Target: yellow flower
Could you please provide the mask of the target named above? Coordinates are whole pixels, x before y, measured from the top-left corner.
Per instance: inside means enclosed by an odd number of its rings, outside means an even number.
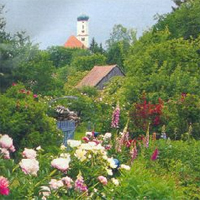
[[[75,155],[81,162],[85,160],[86,158],[86,156],[85,156],[87,152],[86,151],[81,149],[77,149],[75,153]]]

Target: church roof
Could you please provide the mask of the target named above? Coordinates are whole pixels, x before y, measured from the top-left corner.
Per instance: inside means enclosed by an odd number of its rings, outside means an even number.
[[[72,36],[69,37],[69,38],[64,45],[64,47],[69,48],[86,48],[83,43],[76,38],[76,37],[72,35]]]
[[[109,65],[105,66],[94,66],[92,70],[80,81],[76,87],[79,88],[83,86],[89,86],[93,87],[98,85],[98,84],[104,77],[108,75],[108,73],[112,71],[116,66],[117,68],[117,65]]]

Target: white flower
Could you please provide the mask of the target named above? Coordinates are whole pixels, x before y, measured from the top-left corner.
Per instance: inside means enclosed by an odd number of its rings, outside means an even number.
[[[13,143],[13,139],[11,138],[6,134],[7,135],[3,135],[0,139],[0,145],[3,149],[4,148],[8,149],[12,147]]]
[[[111,139],[112,135],[111,133],[106,133],[104,136],[104,140],[108,140]]]
[[[69,163],[71,160],[69,155],[67,158],[60,158],[54,159],[51,163],[52,167],[56,168],[63,172],[65,172],[69,167]]]
[[[66,149],[65,145],[62,144],[60,147],[61,150],[65,150]]]
[[[130,166],[123,164],[122,163],[120,167],[121,169],[130,170]]]
[[[117,168],[117,164],[116,166],[115,162],[113,158],[108,158],[107,161],[108,161],[111,168]]]
[[[22,171],[26,174],[34,175],[36,176],[37,174],[38,169],[39,171],[39,162],[37,160],[33,159],[22,159],[20,163],[19,164],[22,169]]]
[[[33,149],[28,149],[26,147],[22,153],[23,157],[30,159],[35,159],[37,155],[36,151]]]
[[[36,149],[37,151],[42,150],[41,146],[38,146]]]
[[[113,174],[112,169],[106,168],[107,174],[110,176],[114,175]]]
[[[50,183],[49,181],[50,188],[56,190],[61,187],[65,185],[63,184],[62,180],[51,179]]]
[[[77,149],[75,153],[75,155],[81,162],[85,160],[86,160],[86,156],[85,156],[87,152],[85,150],[81,149]]]
[[[111,181],[112,181],[114,185],[118,186],[119,184],[119,183],[118,179],[112,178],[111,177]]]
[[[77,147],[81,145],[81,141],[77,140],[67,140],[67,144],[72,148]]]
[[[89,137],[92,137],[93,136],[92,132],[86,132],[85,135]]]

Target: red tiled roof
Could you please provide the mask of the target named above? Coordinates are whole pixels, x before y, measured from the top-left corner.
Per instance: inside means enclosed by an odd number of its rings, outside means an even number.
[[[76,38],[76,37],[72,35],[72,36],[69,37],[69,38],[64,45],[64,47],[69,48],[86,48],[83,43]]]
[[[118,65],[109,65],[107,66],[94,66],[94,68],[81,80],[76,87],[79,88],[83,86],[93,86],[93,87],[97,85],[111,70],[117,66]]]

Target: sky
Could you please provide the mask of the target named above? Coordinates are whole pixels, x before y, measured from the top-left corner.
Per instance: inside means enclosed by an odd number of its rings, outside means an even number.
[[[50,46],[62,46],[72,34],[76,36],[77,17],[84,13],[89,16],[89,35],[90,41],[94,37],[97,42],[105,45],[105,41],[109,38],[115,24],[120,24],[127,28],[136,29],[138,37],[142,35],[142,32],[146,30],[156,23],[153,17],[157,14],[165,14],[171,12],[172,8],[174,4],[172,0],[0,0],[1,4],[5,5],[4,14],[7,23],[6,27],[6,31],[12,34],[16,33],[18,31],[26,31],[27,35],[29,35],[33,43],[39,43],[40,48],[44,49]]]

